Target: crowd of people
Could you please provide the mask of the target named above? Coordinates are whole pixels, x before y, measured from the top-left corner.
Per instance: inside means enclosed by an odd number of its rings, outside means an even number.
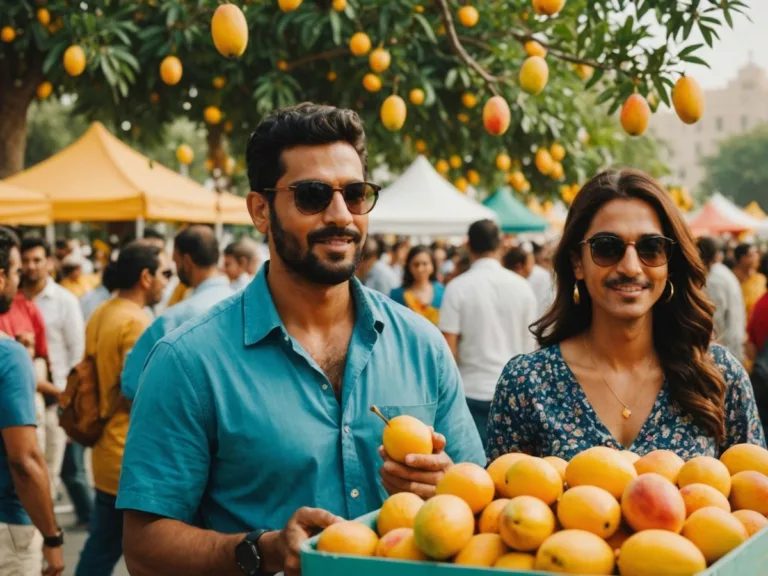
[[[604,172],[586,184],[576,198],[557,247],[504,238],[493,221],[478,221],[469,228],[465,246],[419,245],[367,235],[368,214],[375,209],[379,187],[367,181],[365,134],[356,113],[327,106],[302,105],[273,112],[257,127],[248,144],[249,212],[258,232],[268,240],[269,260],[261,263],[258,246],[246,237],[222,249],[211,227],[193,224],[177,233],[169,250],[164,236],[153,231],[120,246],[94,245],[88,262],[72,241],[58,241],[53,252],[41,238],[0,231],[0,573],[57,576],[63,572],[62,535],[52,508],[63,485],[89,535],[75,571],[78,576],[109,575],[123,554],[131,572],[176,575],[300,573],[299,544],[319,528],[378,509],[386,495],[408,490],[427,499],[453,462],[486,463],[511,450],[566,458],[595,444],[643,454],[664,447],[684,456],[716,455],[740,441],[766,445],[755,391],[743,363],[768,373],[768,294],[754,246],[722,247],[707,237],[696,242],[666,192],[647,175],[629,170]],[[369,413],[373,404],[388,418],[408,413],[433,427],[434,453],[393,461],[380,444],[383,424]],[[71,439],[60,425],[62,399],[88,379],[96,383],[98,431],[91,450],[93,489],[84,464],[85,446]]]

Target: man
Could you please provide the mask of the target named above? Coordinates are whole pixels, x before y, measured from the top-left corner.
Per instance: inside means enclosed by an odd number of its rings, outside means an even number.
[[[49,275],[49,268],[51,253],[50,248],[44,240],[38,237],[25,237],[21,244],[23,295],[35,304],[43,315],[48,349],[48,361],[52,383],[60,393],[65,390],[69,371],[82,360],[84,351],[84,323],[79,301],[72,293],[57,284]],[[58,398],[49,398],[46,402],[43,422],[39,422],[45,431],[45,456],[51,482],[52,497],[56,498],[58,491],[58,482],[67,442],[66,433],[59,427],[58,414]]]
[[[230,281],[230,285],[233,291],[237,291],[246,287],[253,278],[258,270],[259,264],[259,255],[257,246],[254,242],[246,238],[243,238],[235,242],[229,244],[224,251],[224,264],[223,269]]]
[[[528,327],[537,319],[536,298],[528,282],[518,275],[503,268],[499,260],[500,234],[498,226],[492,220],[484,220],[473,223],[469,228],[468,242],[471,264],[470,269],[447,285],[440,312],[439,325],[458,364],[468,404],[481,438],[485,443],[488,416],[496,385],[503,368],[513,356],[534,351],[535,343]]]
[[[367,287],[383,294],[389,296],[393,289],[399,287],[400,283],[395,276],[391,268],[381,260],[381,250],[378,241],[374,238],[369,236],[364,243],[362,254],[361,261],[356,273],[357,278]]]
[[[537,307],[538,311],[537,318],[543,316],[547,311],[553,302],[555,295],[555,285],[551,270],[551,247],[546,246],[533,243],[533,251],[535,263],[528,280],[532,288],[537,300]]]
[[[516,273],[525,279],[529,279],[536,263],[532,252],[521,246],[516,246],[509,249],[505,255],[503,260],[503,264],[506,269]]]
[[[36,435],[35,394],[36,379],[32,362],[23,345],[3,333],[0,337],[0,431],[2,438],[0,445],[0,574],[22,576],[58,576],[63,573],[64,565],[62,546],[63,540],[54,514],[48,475]],[[0,313],[6,313],[17,292],[21,268],[18,237],[10,230],[0,226]],[[41,548],[47,567],[42,568]]]
[[[117,505],[125,511],[126,566],[135,574],[172,575],[252,575],[285,571],[287,576],[299,574],[299,542],[340,518],[354,518],[380,507],[387,492],[412,490],[428,498],[452,460],[485,463],[484,453],[463,399],[458,372],[443,339],[429,322],[361,284],[354,276],[378,187],[365,183],[367,159],[364,130],[356,112],[306,104],[273,112],[255,130],[246,149],[251,192],[246,202],[255,225],[269,240],[270,259],[249,286],[158,342],[146,365],[134,407]],[[435,427],[433,455],[408,455],[408,465],[394,463],[379,446],[384,424],[368,411],[375,403],[387,417],[408,413]]]
[[[81,309],[85,321],[87,321],[95,310],[104,302],[110,299],[113,293],[116,288],[115,284],[116,262],[110,261],[104,268],[101,273],[101,284],[83,296],[80,300]]]
[[[122,394],[130,400],[134,399],[138,390],[139,378],[147,358],[155,345],[159,341],[167,334],[189,320],[203,313],[217,303],[233,294],[228,277],[219,274],[218,268],[219,250],[218,242],[212,229],[203,225],[193,225],[179,232],[175,239],[173,257],[180,282],[193,289],[192,295],[169,309],[152,323],[142,335],[128,355],[122,372],[121,381]]]
[[[759,253],[756,246],[746,243],[737,245],[734,251],[734,258],[735,264],[733,271],[740,283],[744,302],[747,322],[750,320],[754,307],[758,301],[766,291],[766,277],[758,272],[759,260]]]
[[[61,279],[59,284],[71,292],[79,299],[96,287],[97,285],[93,277],[85,274],[83,271],[84,258],[77,252],[73,252],[64,258],[61,262]]]
[[[129,425],[129,405],[120,393],[120,376],[127,354],[151,321],[143,309],[158,302],[168,281],[169,263],[165,253],[157,247],[138,241],[121,250],[117,262],[116,276],[117,294],[98,308],[86,325],[86,355],[94,359],[99,387],[100,415],[107,421],[102,435],[92,450],[92,464],[96,495],[95,507],[89,535],[82,551],[75,576],[110,575],[122,554],[123,513],[115,508],[115,504],[126,437]]]
[[[746,326],[744,300],[738,279],[721,261],[722,254],[715,239],[708,237],[700,237],[697,243],[700,255],[708,273],[705,288],[715,306],[714,317],[714,334],[716,341],[726,347],[742,363],[744,359],[744,345]]]

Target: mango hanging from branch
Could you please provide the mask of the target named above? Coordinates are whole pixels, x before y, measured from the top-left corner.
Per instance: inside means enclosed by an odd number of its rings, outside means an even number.
[[[511,112],[508,104],[502,97],[497,95],[489,99],[484,106],[483,111],[483,124],[488,133],[495,136],[500,136],[507,132],[511,121]]]

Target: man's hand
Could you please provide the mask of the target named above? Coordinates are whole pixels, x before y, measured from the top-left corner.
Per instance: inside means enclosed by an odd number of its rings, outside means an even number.
[[[378,451],[384,460],[384,464],[380,470],[383,486],[390,495],[400,492],[411,492],[426,500],[435,495],[435,487],[445,473],[453,464],[452,460],[444,451],[446,440],[444,436],[432,430],[433,442],[433,455],[427,455],[411,454],[407,456],[405,465],[392,460],[381,445]]]
[[[63,573],[65,565],[64,566],[63,548],[59,546],[54,548],[43,546],[43,554],[46,566],[44,568],[42,572],[42,576],[61,576]]]
[[[59,401],[62,392],[51,383],[46,381],[39,381],[37,384],[37,391],[49,398],[56,399],[54,400]]]
[[[306,540],[328,526],[344,520],[323,509],[303,507],[296,512],[288,522],[283,530],[279,532],[270,532],[263,535],[259,542],[259,546],[264,555],[264,571],[271,572],[284,571],[285,576],[300,576],[301,572],[299,546]]]

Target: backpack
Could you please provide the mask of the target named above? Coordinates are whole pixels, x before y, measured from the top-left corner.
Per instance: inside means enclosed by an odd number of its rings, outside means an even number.
[[[93,447],[101,437],[107,423],[124,403],[124,397],[120,394],[116,400],[112,410],[106,418],[100,418],[100,393],[95,360],[93,356],[87,356],[71,370],[67,380],[66,390],[61,394],[59,421],[61,427],[66,431],[67,435],[78,443],[86,447]]]

